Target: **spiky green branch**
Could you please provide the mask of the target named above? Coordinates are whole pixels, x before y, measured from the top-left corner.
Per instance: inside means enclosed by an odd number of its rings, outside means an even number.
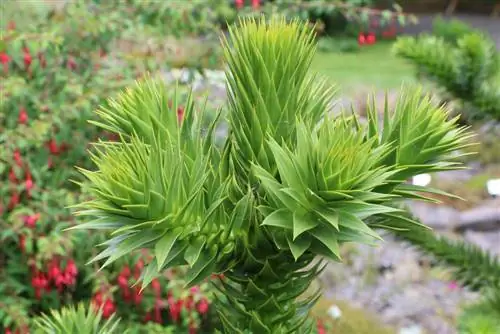
[[[447,41],[440,37],[429,36],[411,37],[401,37],[394,46],[394,52],[415,64],[419,72],[445,90],[447,94],[463,103],[465,115],[471,119],[492,117],[500,120],[500,57],[493,40],[482,33],[471,32],[464,34],[455,43]]]
[[[451,240],[443,236],[439,236],[429,230],[417,229],[412,229],[404,231],[399,231],[395,234],[400,237],[409,242],[420,250],[432,256],[444,266],[451,269],[455,280],[470,289],[475,291],[479,291],[487,289],[491,287],[500,286],[500,260],[495,256],[483,250],[477,246],[460,240]]]
[[[34,334],[65,334],[69,333],[76,334],[114,334],[119,332],[119,320],[113,315],[108,319],[103,319],[101,312],[96,312],[93,306],[87,307],[80,303],[77,307],[73,306],[65,307],[60,310],[54,310],[49,314],[44,314],[34,319]]]
[[[459,332],[465,334],[483,334],[496,333],[500,328],[500,296],[500,259],[477,246],[461,240],[451,240],[444,236],[438,236],[431,231],[413,224],[402,222],[397,230],[391,230],[398,237],[408,242],[413,246],[437,260],[440,265],[451,270],[452,278],[470,290],[480,292],[481,296],[479,302],[467,307],[463,311],[459,320]]]
[[[406,186],[404,181],[415,174],[458,168],[453,151],[464,147],[468,136],[466,129],[457,127],[456,119],[448,120],[446,111],[422,97],[420,89],[403,89],[400,100],[394,110],[384,109],[383,130],[378,123],[378,113],[373,104],[368,113],[368,124],[362,126],[355,115],[334,118],[328,115],[334,90],[308,72],[315,49],[311,28],[297,21],[288,22],[281,18],[242,20],[238,27],[230,29],[231,42],[224,43],[227,71],[229,133],[221,150],[213,142],[214,121],[208,132],[201,128],[202,110],[196,113],[194,103],[188,101],[183,121],[177,120],[175,94],[170,94],[162,83],[148,80],[127,91],[98,112],[101,119],[96,125],[120,135],[120,142],[98,142],[93,158],[97,168],[93,171],[81,170],[89,181],[94,200],[78,205],[79,214],[90,217],[88,222],[76,228],[111,229],[113,237],[104,244],[105,248],[94,260],[106,259],[104,266],[135,249],[149,248],[155,256],[141,277],[145,286],[162,270],[181,265],[188,266],[188,284],[195,284],[213,273],[224,272],[227,279],[220,287],[225,296],[216,303],[226,333],[282,334],[287,333],[310,333],[312,326],[308,313],[319,293],[306,298],[301,297],[321,269],[317,256],[340,261],[339,246],[346,242],[374,244],[379,238],[369,221],[374,217],[383,217],[385,227],[397,228],[398,223],[419,224],[405,216],[404,210],[395,209],[395,203],[405,198],[417,198],[430,189]]]

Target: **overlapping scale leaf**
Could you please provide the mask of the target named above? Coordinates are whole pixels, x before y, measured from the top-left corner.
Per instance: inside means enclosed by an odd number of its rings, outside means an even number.
[[[187,113],[183,122],[179,123],[175,114],[171,110],[161,107],[166,95],[165,86],[159,87],[152,81],[146,81],[127,93],[122,99],[114,102],[111,109],[103,109],[100,114],[108,124],[114,124],[121,135],[121,142],[101,142],[96,144],[92,159],[97,167],[95,171],[81,170],[90,182],[90,189],[94,197],[92,201],[79,205],[79,215],[90,216],[90,221],[76,228],[113,229],[113,238],[105,244],[106,248],[94,260],[106,259],[104,266],[137,249],[148,248],[154,250],[155,258],[143,274],[143,283],[148,284],[162,268],[185,264],[189,265],[188,282],[193,284],[218,271],[222,262],[226,266],[231,252],[235,247],[235,233],[243,228],[242,218],[232,216],[226,212],[225,207],[227,182],[219,178],[212,163],[212,136],[210,132],[202,134],[194,114]],[[124,119],[133,120],[141,118],[150,122],[151,131],[147,133],[136,132],[137,123],[128,128]],[[243,210],[250,207],[251,195],[241,199]],[[167,116],[163,113],[172,113],[175,117]],[[173,125],[163,122],[172,121]]]
[[[259,178],[267,196],[266,203],[259,208],[265,218],[262,223],[273,233],[277,246],[290,249],[296,260],[308,251],[335,259],[340,259],[339,244],[346,242],[355,242],[372,243],[379,236],[365,224],[363,220],[373,215],[399,211],[382,203],[391,199],[390,195],[374,192],[374,188],[385,184],[394,173],[385,167],[379,167],[380,163],[389,152],[389,146],[373,147],[374,139],[366,141],[364,131],[355,128],[356,118],[341,117],[335,120],[328,118],[311,133],[303,123],[299,122],[296,144],[294,149],[279,145],[273,138],[268,140],[278,167],[279,177],[275,178],[261,167],[254,164],[254,172]]]
[[[265,139],[269,135],[279,141],[292,143],[296,132],[295,121],[297,116],[301,116],[311,129],[320,120],[332,98],[334,91],[326,85],[325,81],[310,75],[308,71],[315,51],[313,30],[297,21],[286,22],[284,18],[273,18],[267,21],[262,17],[261,19],[251,19],[241,20],[237,26],[229,29],[230,41],[225,42],[224,52],[228,67],[226,75],[228,88],[230,137],[234,142],[231,154],[239,178],[246,182],[250,171],[250,162],[256,163],[269,171],[275,171],[275,165]]]
[[[390,145],[390,153],[380,160],[382,166],[389,166],[400,171],[392,177],[396,184],[400,184],[412,176],[423,173],[429,173],[452,169],[460,168],[457,159],[463,155],[463,149],[469,145],[471,136],[467,128],[458,126],[457,118],[449,119],[449,114],[445,107],[432,100],[429,95],[424,95],[420,87],[413,87],[407,88],[403,87],[398,101],[393,110],[389,110],[386,102],[382,124],[379,124],[380,111],[376,110],[375,103],[371,104],[368,109],[368,120],[369,126],[367,134],[367,140],[376,139],[375,145]]]
[[[170,145],[183,143],[185,153],[195,156],[196,148],[190,145],[198,142],[190,140],[181,140],[181,138],[199,138],[203,132],[201,128],[204,108],[196,106],[190,92],[181,107],[177,89],[169,90],[161,79],[148,77],[137,82],[135,86],[126,89],[115,98],[110,98],[105,105],[100,107],[96,112],[101,119],[90,122],[106,130],[128,137],[133,134],[146,143],[151,144],[155,141],[164,147]],[[180,107],[183,113],[178,113]]]
[[[368,125],[362,127],[356,117],[323,118],[334,93],[325,83],[307,75],[314,50],[312,30],[297,21],[288,22],[274,18],[269,20],[244,20],[230,31],[231,41],[225,44],[225,54],[228,65],[229,119],[230,133],[221,152],[213,145],[211,132],[202,131],[192,103],[188,102],[183,121],[178,123],[175,107],[168,107],[169,96],[162,83],[146,81],[101,109],[99,126],[122,135],[119,143],[99,143],[93,156],[97,171],[82,171],[90,181],[94,200],[79,206],[80,214],[90,216],[91,220],[79,228],[112,229],[112,238],[105,242],[106,249],[94,260],[107,259],[106,264],[135,249],[150,248],[155,256],[143,274],[144,285],[148,283],[161,268],[185,264],[189,265],[188,282],[195,283],[212,273],[224,270],[228,279],[222,288],[227,299],[216,302],[226,333],[309,333],[312,325],[307,323],[307,314],[318,294],[304,300],[300,298],[320,269],[312,265],[316,254],[339,260],[340,245],[345,242],[373,243],[378,237],[371,227],[376,227],[376,221],[403,221],[406,217],[392,204],[408,194],[417,195],[417,190],[401,186],[402,179],[418,172],[439,170],[457,167],[450,162],[437,162],[464,145],[465,130],[456,128],[454,121],[447,121],[441,109],[417,98],[417,92],[404,96],[391,116],[386,109],[382,131],[372,108],[369,113]],[[403,226],[416,222],[405,220]]]
[[[217,302],[218,310],[226,333],[257,333],[275,334],[296,333],[313,333],[313,324],[307,316],[311,307],[319,297],[319,292],[305,294],[314,278],[318,275],[322,268],[321,262],[314,263],[314,256],[303,257],[300,261],[295,262],[288,252],[284,251],[277,252],[264,259],[257,254],[263,250],[255,246],[254,251],[249,251],[243,266],[248,270],[232,270],[226,273],[226,280],[221,283],[221,288],[226,298]]]

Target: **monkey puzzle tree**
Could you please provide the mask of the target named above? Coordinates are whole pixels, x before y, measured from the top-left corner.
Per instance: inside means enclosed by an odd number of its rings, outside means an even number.
[[[222,148],[214,144],[215,121],[208,130],[201,126],[203,110],[198,110],[192,100],[188,102],[182,119],[178,121],[175,92],[167,92],[162,82],[149,79],[126,91],[99,111],[100,121],[94,124],[121,136],[119,142],[97,142],[92,155],[96,171],[82,170],[89,181],[94,200],[78,205],[78,215],[89,216],[89,221],[76,228],[111,230],[105,249],[94,260],[105,260],[105,266],[135,249],[149,248],[155,256],[143,272],[141,284],[146,285],[164,268],[188,265],[188,282],[193,285],[215,273],[224,273],[226,278],[218,284],[223,296],[215,302],[226,333],[309,333],[313,328],[307,314],[320,292],[304,298],[304,292],[322,269],[320,257],[340,261],[340,245],[347,242],[373,244],[380,238],[373,228],[399,229],[420,226],[396,206],[404,198],[426,198],[421,193],[433,190],[405,184],[405,180],[417,174],[458,168],[455,151],[466,145],[468,134],[456,125],[456,120],[447,120],[447,113],[416,89],[403,90],[399,102],[392,111],[385,107],[382,128],[374,106],[370,107],[367,124],[361,124],[355,115],[330,116],[328,110],[335,93],[324,81],[310,74],[309,68],[316,48],[312,29],[296,21],[274,18],[269,21],[249,19],[230,29],[230,41],[223,41],[227,65],[228,117],[229,132]]]

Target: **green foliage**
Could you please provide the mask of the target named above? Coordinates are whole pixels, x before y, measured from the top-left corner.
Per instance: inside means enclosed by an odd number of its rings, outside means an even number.
[[[432,256],[442,265],[450,269],[455,280],[466,288],[482,293],[482,299],[479,303],[466,307],[461,313],[458,326],[459,332],[464,334],[481,333],[500,333],[500,259],[476,246],[462,241],[452,241],[445,237],[436,235],[424,229],[408,226],[403,230],[396,231],[396,235],[409,242],[418,249]]]
[[[65,334],[69,333],[74,334],[111,334],[118,333],[119,320],[112,316],[107,319],[102,319],[102,312],[97,312],[92,307],[86,308],[82,303],[77,306],[71,306],[56,310],[51,311],[50,315],[44,314],[34,320],[35,327],[34,334]]]
[[[398,228],[398,222],[418,225],[393,206],[400,199],[417,197],[429,189],[406,186],[403,181],[417,174],[457,168],[452,152],[465,146],[468,136],[463,128],[456,127],[456,119],[449,121],[445,110],[434,105],[416,89],[403,90],[399,103],[393,111],[385,110],[383,130],[379,129],[377,112],[373,105],[368,113],[368,125],[361,125],[356,117],[343,115],[333,118],[327,115],[335,91],[322,79],[308,73],[315,49],[312,29],[296,20],[289,22],[282,18],[244,20],[229,30],[230,39],[223,42],[228,69],[226,74],[229,97],[228,113],[229,133],[221,149],[213,143],[213,133],[217,120],[205,132],[200,125],[200,115],[188,101],[182,121],[175,120],[175,97],[172,106],[167,103],[169,94],[163,85],[150,80],[138,84],[98,111],[100,119],[95,125],[120,135],[119,142],[98,142],[92,155],[97,170],[81,170],[89,181],[94,200],[77,205],[79,215],[88,216],[89,221],[76,227],[82,229],[106,229],[112,231],[112,237],[103,244],[107,247],[93,260],[106,259],[105,267],[134,249],[151,249],[155,257],[142,274],[143,288],[163,269],[187,265],[188,284],[194,284],[215,273],[224,272],[225,278],[218,286],[224,297],[217,295],[216,306],[226,333],[311,333],[314,324],[307,314],[321,292],[301,297],[321,270],[321,262],[314,260],[318,255],[340,261],[339,246],[346,242],[373,243],[378,237],[368,224],[374,216],[386,220],[372,227]]]
[[[312,310],[312,314],[323,320],[323,324],[328,325],[330,330],[326,333],[357,334],[396,334],[395,330],[382,324],[379,318],[376,316],[367,312],[364,309],[353,307],[347,302],[327,299],[323,297],[319,299],[317,303]],[[334,305],[337,306],[341,312],[341,316],[334,320],[328,313],[329,308]]]
[[[491,287],[500,286],[500,262],[498,258],[484,251],[477,246],[461,241],[452,241],[444,237],[439,237],[428,231],[416,230],[411,230],[407,231],[402,231],[397,234],[419,249],[436,257],[443,265],[452,269],[453,273],[454,279],[463,285],[473,290],[479,291],[487,289]]]
[[[356,36],[360,31],[374,31],[383,30],[387,31],[395,29],[396,25],[404,26],[418,22],[416,17],[403,12],[400,6],[394,5],[392,9],[382,10],[373,9],[374,1],[370,0],[275,0],[273,1],[265,1],[258,9],[254,8],[244,9],[239,11],[240,15],[256,17],[263,13],[267,15],[279,14],[291,19],[297,19],[316,24],[316,28],[318,32],[330,35],[337,34],[344,34],[351,35],[352,31]]]
[[[133,50],[123,50],[118,46],[126,34],[142,42],[146,35],[133,35],[137,22],[128,18],[125,6],[112,7],[113,3],[106,1],[99,5],[84,1],[69,1],[66,6],[28,5],[15,1],[2,1],[0,10],[8,19],[21,17],[22,21],[8,22],[2,19],[0,36],[0,173],[0,332],[27,332],[33,318],[66,305],[95,302],[108,305],[102,314],[105,318],[116,312],[126,322],[156,322],[161,328],[170,322],[178,331],[199,330],[210,333],[217,324],[210,320],[212,289],[203,281],[191,291],[184,289],[184,271],[170,272],[162,271],[157,279],[145,290],[132,286],[139,277],[144,263],[149,263],[149,254],[142,252],[129,253],[121,260],[99,271],[100,262],[91,267],[84,264],[95,254],[94,245],[105,241],[107,235],[87,231],[69,232],[64,229],[77,223],[67,206],[90,199],[90,195],[70,181],[82,182],[82,178],[74,166],[89,167],[92,163],[87,154],[88,144],[100,138],[114,139],[112,134],[87,123],[95,118],[93,112],[99,105],[106,109],[106,98],[114,96],[147,70],[154,71],[160,66],[148,55],[137,56]],[[182,115],[188,94],[185,86],[179,86],[175,111],[171,117],[174,124]],[[213,119],[210,103],[204,115]]]
[[[442,38],[447,42],[455,44],[463,37],[468,34],[474,33],[478,33],[478,31],[462,21],[456,19],[446,20],[441,17],[438,17],[433,21],[432,34],[437,37]]]
[[[145,324],[139,323],[128,323],[123,326],[123,333],[130,334],[181,334],[177,331],[175,326],[168,326],[166,327],[162,325],[155,323],[149,322]]]
[[[500,119],[500,91],[499,87],[500,69],[500,58],[494,42],[488,36],[478,33],[471,33],[461,36],[456,42],[448,42],[442,38],[433,36],[403,37],[398,40],[394,47],[394,51],[399,55],[409,60],[416,65],[419,73],[442,89],[453,99],[460,101],[463,105],[462,111],[466,119],[482,119],[487,118]]]
[[[500,309],[498,304],[494,305],[487,302],[477,304],[467,307],[464,309],[459,319],[458,330],[460,334],[500,334]]]
[[[360,52],[360,47],[357,41],[353,39],[338,39],[327,37],[325,37],[318,40],[318,50],[322,52],[334,52],[351,53]]]

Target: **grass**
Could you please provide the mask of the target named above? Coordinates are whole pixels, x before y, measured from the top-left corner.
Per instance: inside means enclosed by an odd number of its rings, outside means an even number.
[[[395,330],[384,325],[373,315],[366,312],[360,309],[352,307],[347,302],[328,300],[330,299],[321,298],[312,311],[313,316],[318,317],[329,324],[331,333],[346,334],[396,334]],[[341,310],[342,314],[337,320],[332,319],[328,314],[328,310],[332,305],[336,305]]]
[[[336,300],[322,296],[318,301],[311,311],[311,316],[315,319],[320,319],[329,329],[328,333],[343,334],[396,334],[396,330],[382,323],[380,319],[375,315],[363,309],[351,306],[348,302]],[[314,280],[304,295],[304,297],[309,296],[317,290],[322,285],[319,280]],[[337,306],[341,311],[341,315],[336,319],[332,318],[328,311],[333,305]]]
[[[313,61],[312,70],[327,76],[333,83],[337,84],[343,92],[350,93],[361,87],[376,91],[390,89],[399,88],[403,82],[414,82],[414,74],[412,66],[401,58],[397,57],[391,53],[391,49],[392,43],[384,41],[371,46],[364,46],[357,52],[350,53],[330,52],[318,52]]]

